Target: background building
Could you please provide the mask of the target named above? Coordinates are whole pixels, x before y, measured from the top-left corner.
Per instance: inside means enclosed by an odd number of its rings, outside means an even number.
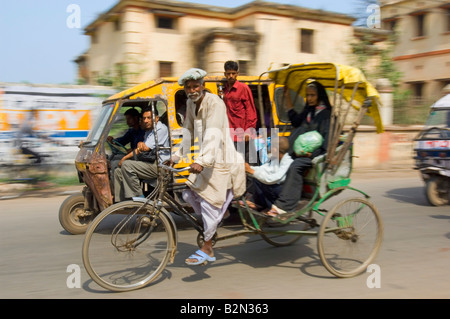
[[[87,84],[131,85],[163,76],[178,76],[190,67],[199,67],[204,69],[211,75],[223,75],[223,63],[228,60],[240,61],[241,74],[259,75],[270,68],[278,68],[291,63],[328,61],[344,64],[348,62],[351,49],[350,44],[354,31],[352,24],[356,18],[342,14],[262,1],[253,1],[237,8],[227,8],[176,1],[145,0],[121,0],[85,28],[85,34],[91,37],[91,47],[76,59],[80,79]]]
[[[392,57],[398,69],[402,73],[401,88],[411,90],[411,94],[421,100],[435,100],[441,96],[443,88],[450,83],[450,2],[443,0],[380,0],[383,28],[396,31],[395,45]]]

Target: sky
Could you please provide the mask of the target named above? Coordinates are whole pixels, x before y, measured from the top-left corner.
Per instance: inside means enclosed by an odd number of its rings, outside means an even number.
[[[0,14],[0,82],[24,82],[36,84],[76,84],[76,65],[73,61],[89,48],[89,37],[84,34],[84,27],[94,21],[98,15],[113,7],[120,0],[16,0],[12,1],[2,1]],[[330,11],[352,15],[355,15],[355,11],[358,6],[358,0],[268,0],[268,1]],[[252,1],[250,0],[229,0],[225,1],[209,0],[187,0],[187,2],[226,7],[236,7]],[[78,20],[73,18],[79,16]]]

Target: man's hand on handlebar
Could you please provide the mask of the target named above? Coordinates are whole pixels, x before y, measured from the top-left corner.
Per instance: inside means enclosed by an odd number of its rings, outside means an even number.
[[[192,163],[190,166],[190,168],[189,172],[191,173],[198,174],[202,172],[203,170],[203,166],[200,166],[202,165],[196,163]]]
[[[202,165],[196,163],[192,163],[189,167],[189,172],[191,173],[198,174],[202,172],[203,170],[203,166],[200,166]],[[172,167],[180,160],[178,157],[174,156],[172,158],[163,162],[162,164],[166,166]]]
[[[164,165],[172,167],[177,163],[179,162],[180,158],[177,156],[173,155],[171,158],[163,162]]]
[[[166,166],[173,167],[175,163],[173,163],[175,162],[171,159],[164,161],[162,164]]]

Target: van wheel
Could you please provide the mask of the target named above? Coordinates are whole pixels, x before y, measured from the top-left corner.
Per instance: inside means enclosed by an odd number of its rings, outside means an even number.
[[[89,225],[94,218],[95,217],[93,213],[85,211],[84,206],[85,199],[82,193],[77,193],[70,196],[64,200],[60,207],[59,214],[59,220],[62,227],[68,232],[72,234],[84,234],[86,231]]]
[[[426,196],[430,204],[434,206],[441,206],[445,205],[449,203],[449,191],[448,186],[444,178],[432,177],[426,183]]]

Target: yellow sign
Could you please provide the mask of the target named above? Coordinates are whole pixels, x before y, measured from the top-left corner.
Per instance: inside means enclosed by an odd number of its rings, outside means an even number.
[[[46,131],[89,130],[91,121],[91,110],[37,110],[35,116],[31,116],[30,111],[22,110],[10,110],[0,109],[0,131],[10,131],[14,130],[26,121],[32,121],[34,130]]]

